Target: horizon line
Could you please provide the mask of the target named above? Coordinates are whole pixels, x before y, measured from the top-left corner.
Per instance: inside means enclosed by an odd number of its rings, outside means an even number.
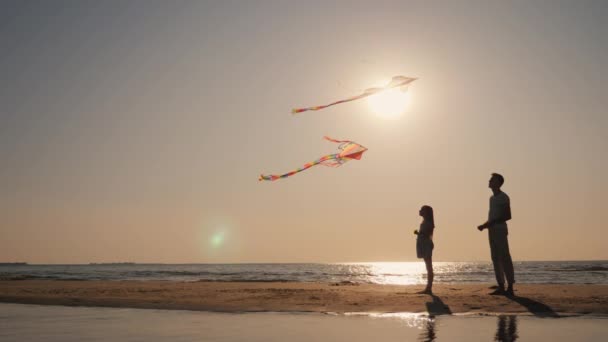
[[[413,263],[424,262],[416,260],[414,261],[340,261],[324,262],[320,261],[300,262],[214,262],[137,262],[131,261],[109,262],[93,262],[71,263],[32,263],[23,261],[7,262],[0,262],[0,266],[17,265],[26,265],[31,266],[35,265],[39,266],[52,265],[138,265],[191,265],[198,264],[202,265],[206,264],[213,265],[218,265],[222,264],[227,265],[234,265],[241,264],[245,265],[249,264],[253,265],[258,264],[365,264],[388,263]],[[608,262],[608,259],[560,259],[556,260],[514,260],[513,263],[524,262],[602,262],[600,261]],[[434,261],[434,263],[491,263],[491,260],[458,260],[456,261]]]

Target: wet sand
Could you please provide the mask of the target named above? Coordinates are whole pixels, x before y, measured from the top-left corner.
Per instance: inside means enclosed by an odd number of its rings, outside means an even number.
[[[214,341],[218,342],[247,341],[279,342],[338,341],[358,342],[381,341],[444,341],[459,342],[482,341],[544,341],[559,342],[582,341],[603,341],[608,334],[607,319],[585,316],[550,319],[519,315],[479,316],[467,316],[447,315],[431,318],[424,315],[404,313],[340,315],[333,315],[313,313],[223,313],[169,310],[143,310],[139,309],[26,305],[0,303],[0,341],[7,342],[37,341],[52,342],[111,341]]]
[[[0,282],[0,302],[52,305],[163,309],[174,309],[227,312],[251,312],[266,311],[289,312],[411,312],[418,313],[427,312],[434,315],[457,313],[533,314],[540,316],[555,316],[569,314],[608,314],[608,285],[517,285],[515,298],[488,295],[490,284],[460,285],[439,284],[434,287],[434,296],[415,294],[424,287],[416,285],[383,285],[340,283],[333,284],[323,283],[226,282],[127,281],[68,281],[46,280],[13,280]]]

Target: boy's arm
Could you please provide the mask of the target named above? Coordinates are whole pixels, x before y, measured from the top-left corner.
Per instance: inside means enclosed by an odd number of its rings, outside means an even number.
[[[491,220],[489,220],[485,223],[479,226],[478,225],[478,230],[482,231],[483,229],[488,228],[494,225],[499,223],[503,223],[508,221],[511,220],[512,216],[511,217],[510,201],[507,201],[503,204],[501,212],[503,214],[499,217]]]
[[[505,222],[511,220],[512,216],[511,217],[511,212],[510,203],[508,202],[505,204],[503,221]]]
[[[507,202],[503,205],[502,213],[501,217],[492,220],[488,220],[487,222],[477,228],[480,230],[483,230],[483,228],[488,228],[496,224],[503,223],[507,222],[507,221],[511,220],[511,213],[510,204],[511,203]]]

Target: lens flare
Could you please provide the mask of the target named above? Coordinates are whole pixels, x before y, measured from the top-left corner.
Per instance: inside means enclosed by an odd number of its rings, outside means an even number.
[[[222,246],[224,242],[225,238],[225,233],[222,231],[221,231],[213,234],[210,239],[211,246],[214,248],[218,248]]]

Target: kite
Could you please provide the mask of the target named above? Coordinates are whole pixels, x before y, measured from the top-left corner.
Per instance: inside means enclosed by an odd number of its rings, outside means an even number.
[[[326,136],[323,138],[333,143],[340,143],[339,148],[340,152],[338,153],[326,155],[312,162],[310,162],[299,168],[290,172],[280,175],[260,175],[259,180],[274,181],[282,178],[286,178],[303,171],[315,165],[322,165],[332,167],[338,167],[348,161],[353,159],[360,160],[364,152],[368,149],[352,141],[344,140],[336,140]]]
[[[315,111],[319,110],[338,104],[352,101],[376,94],[377,93],[393,88],[398,87],[404,87],[417,79],[403,76],[395,76],[386,86],[377,88],[370,88],[365,90],[362,94],[355,96],[342,100],[337,101],[326,105],[315,106],[311,107],[299,108],[292,109],[292,114],[295,114],[311,110],[311,111]]]

